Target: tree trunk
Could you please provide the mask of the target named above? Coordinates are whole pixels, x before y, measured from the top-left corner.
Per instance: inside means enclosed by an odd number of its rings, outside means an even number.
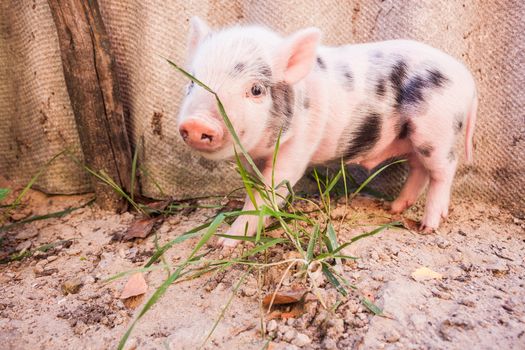
[[[103,171],[119,186],[128,191],[130,190],[131,162],[131,152],[124,119],[118,84],[114,68],[115,64],[111,54],[109,40],[100,13],[97,0],[48,0],[57,31],[65,79],[75,119],[86,164],[93,170],[98,172]],[[103,209],[121,211],[127,209],[127,203],[109,187],[94,177],[92,181],[98,203]]]

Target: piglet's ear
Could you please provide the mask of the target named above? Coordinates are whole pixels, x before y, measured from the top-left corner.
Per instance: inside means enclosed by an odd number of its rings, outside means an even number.
[[[293,84],[304,78],[312,69],[315,62],[317,49],[320,41],[321,33],[318,28],[311,27],[299,31],[287,38],[285,40],[278,51],[278,56],[276,62],[277,70],[282,72],[284,81],[290,84]]]
[[[200,18],[195,16],[190,19],[190,26],[188,40],[187,58],[190,62],[195,53],[196,49],[203,40],[211,31],[210,27]]]

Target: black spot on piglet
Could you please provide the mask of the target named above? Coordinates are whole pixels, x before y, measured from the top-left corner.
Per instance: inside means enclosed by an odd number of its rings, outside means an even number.
[[[361,154],[371,150],[380,139],[382,119],[380,114],[372,111],[361,123],[356,130],[352,132],[348,146],[344,154],[344,158],[350,160]]]
[[[317,65],[318,65],[320,69],[325,70],[326,68],[326,64],[323,59],[319,56],[317,56]]]
[[[412,132],[412,124],[407,120],[402,124],[398,135],[398,139],[404,139],[408,137]]]

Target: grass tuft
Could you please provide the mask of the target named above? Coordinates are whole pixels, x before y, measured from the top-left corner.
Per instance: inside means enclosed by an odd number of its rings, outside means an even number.
[[[219,272],[236,265],[246,266],[246,270],[236,285],[226,305],[221,311],[210,332],[202,342],[201,348],[207,343],[246,276],[255,269],[259,282],[267,269],[273,266],[285,265],[285,271],[275,291],[274,296],[293,267],[300,268],[309,281],[313,292],[320,297],[314,276],[319,270],[329,283],[333,285],[343,298],[350,297],[349,290],[357,290],[336,268],[344,260],[353,260],[358,258],[344,254],[343,250],[358,240],[377,234],[387,229],[402,227],[401,223],[395,222],[384,224],[361,234],[346,242],[339,242],[335,226],[330,217],[331,198],[336,187],[342,180],[346,204],[361,192],[378,194],[368,187],[373,179],[390,166],[405,161],[399,160],[382,167],[367,178],[362,184],[358,184],[345,170],[344,162],[341,158],[341,169],[333,176],[321,177],[315,168],[314,177],[318,186],[320,204],[313,200],[296,196],[289,182],[285,181],[276,185],[272,173],[271,184],[266,184],[264,177],[240,141],[217,93],[173,62],[167,59],[168,63],[189,79],[215,97],[218,109],[234,141],[235,159],[238,171],[249,199],[254,204],[255,210],[221,212],[213,219],[186,232],[161,246],[156,245],[157,249],[144,268],[136,271],[147,271],[170,268],[164,261],[157,269],[153,264],[157,263],[170,248],[191,238],[201,237],[187,258],[173,267],[175,272],[169,274],[165,281],[155,290],[119,342],[118,349],[123,349],[126,342],[137,323],[163,295],[171,284],[213,272]],[[224,237],[250,243],[237,258],[212,259],[206,258],[210,250],[197,254],[213,236]],[[242,215],[251,215],[259,217],[255,237],[239,236],[230,236],[219,233],[220,227]],[[298,257],[275,262],[268,261],[268,251],[279,245],[295,251]],[[364,306],[376,315],[382,315],[382,310],[362,295],[360,299]],[[313,205],[319,215],[313,219],[309,213],[303,213],[297,204],[302,202]],[[281,135],[279,133],[272,158],[274,166],[278,155]],[[268,233],[274,230],[282,230],[282,236],[277,238],[270,237]],[[355,186],[356,190],[349,195],[347,179]],[[274,224],[264,226],[263,217],[270,217]],[[128,275],[129,271],[110,277],[111,280]],[[285,199],[278,189],[286,189],[290,193]],[[261,315],[261,330],[264,335],[264,319]],[[247,162],[249,168],[245,167],[241,158]],[[261,203],[256,202],[256,195],[261,198]],[[285,206],[280,206],[279,202],[284,199]],[[129,201],[134,197],[125,196]]]

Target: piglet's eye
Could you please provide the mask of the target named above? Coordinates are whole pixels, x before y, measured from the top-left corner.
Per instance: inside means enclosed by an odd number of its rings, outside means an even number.
[[[258,83],[253,84],[250,91],[252,97],[260,97],[264,95],[266,91],[265,88],[265,87]]]

